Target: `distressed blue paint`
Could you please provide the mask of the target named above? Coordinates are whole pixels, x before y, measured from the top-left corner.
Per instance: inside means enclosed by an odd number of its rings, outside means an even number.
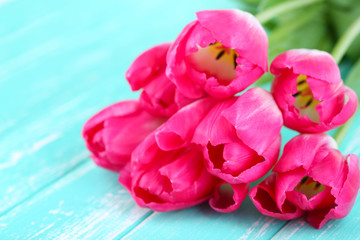
[[[127,68],[136,56],[149,47],[175,38],[185,24],[194,18],[194,12],[204,8],[235,7],[235,3],[222,4],[216,1],[192,3],[190,8],[190,1],[185,4],[174,4],[164,0],[152,1],[91,1],[73,1],[67,0],[59,2],[43,1],[15,1],[6,3],[0,7],[0,85],[1,90],[0,99],[2,103],[0,134],[0,183],[0,202],[0,213],[24,200],[33,193],[65,174],[78,164],[82,162],[87,154],[80,136],[81,127],[86,120],[100,109],[118,100],[137,97],[138,93],[132,93],[123,76]]]
[[[81,128],[86,119],[105,106],[119,100],[138,97],[138,93],[132,93],[123,77],[127,67],[138,54],[156,44],[174,39],[186,23],[195,18],[194,12],[201,9],[232,8],[241,6],[234,0],[222,1],[211,0],[191,1],[142,0],[62,1],[28,1],[12,0],[0,4],[0,98],[1,105],[0,118],[0,239],[79,238],[99,239],[120,238],[131,239],[148,237],[156,238],[217,239],[221,238],[232,239],[269,239],[274,235],[281,238],[287,236],[301,224],[292,239],[303,238],[309,234],[321,238],[333,236],[358,236],[357,228],[360,210],[358,201],[353,212],[344,220],[332,222],[319,231],[315,231],[301,221],[284,222],[260,215],[247,198],[238,211],[230,214],[222,214],[212,211],[206,204],[186,210],[168,213],[157,213],[137,207],[127,192],[118,184],[117,175],[95,167],[89,159],[80,135]],[[341,147],[346,152],[360,153],[358,119]],[[297,133],[283,128],[284,143]]]
[[[122,239],[140,239],[144,236],[147,236],[147,239],[231,239],[269,239],[286,224],[286,222],[261,215],[253,205],[248,196],[237,211],[226,214],[218,213],[214,211],[206,204],[181,211],[162,213],[154,213],[135,229]]]
[[[40,192],[30,199],[0,218],[0,239],[16,239],[16,237],[23,239],[39,238],[46,239],[84,239],[90,236],[92,239],[112,239],[150,212],[149,210],[138,207],[130,197],[128,192],[117,184],[117,174],[108,172],[97,167],[89,160],[70,174],[66,175],[54,184]]]

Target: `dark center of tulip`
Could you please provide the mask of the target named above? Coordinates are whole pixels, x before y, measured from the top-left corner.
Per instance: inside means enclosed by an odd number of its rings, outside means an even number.
[[[236,70],[237,64],[236,60],[239,56],[237,52],[233,49],[225,47],[220,42],[215,42],[204,48],[199,47],[198,51],[189,55],[188,58],[190,64],[198,71],[206,74],[207,78],[214,77],[218,80],[219,84],[224,85],[228,85],[236,76]]]
[[[309,199],[321,192],[325,189],[325,186],[318,182],[314,181],[311,177],[307,176],[306,176],[301,179],[301,180],[297,185],[295,188],[295,190],[300,192],[303,194]]]
[[[226,208],[234,204],[235,204],[233,197],[234,193],[233,187],[229,184],[222,184],[219,188],[219,199],[217,202],[217,207],[220,208]]]
[[[296,98],[294,105],[299,111],[300,113],[299,118],[305,115],[313,122],[318,123],[320,123],[320,119],[319,114],[315,108],[321,101],[317,100],[314,99],[312,91],[309,86],[307,82],[307,76],[303,75],[299,75],[297,79],[297,91],[295,94],[291,95]]]

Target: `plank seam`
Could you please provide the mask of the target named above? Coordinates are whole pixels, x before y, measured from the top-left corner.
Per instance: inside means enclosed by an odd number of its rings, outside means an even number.
[[[78,169],[86,163],[88,162],[88,157],[86,157],[78,163],[71,169],[66,172],[60,176],[54,179],[48,183],[36,190],[37,191],[30,194],[26,197],[4,211],[5,212],[0,213],[0,217],[2,217],[6,215],[16,208],[20,206],[42,192],[50,187],[66,176],[70,174],[74,171]]]
[[[150,210],[149,212],[145,214],[140,218],[128,227],[117,236],[113,239],[117,239],[119,240],[125,237],[129,234],[138,226],[153,214],[154,212]]]
[[[270,239],[274,239],[275,236],[284,228],[292,221],[289,220],[287,221],[286,222],[286,223],[272,235]]]

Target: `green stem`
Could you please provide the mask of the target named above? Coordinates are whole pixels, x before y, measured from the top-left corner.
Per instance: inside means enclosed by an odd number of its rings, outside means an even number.
[[[352,43],[355,39],[360,33],[360,18],[359,16],[345,32],[338,41],[333,49],[332,53],[331,54],[337,63],[339,63]],[[339,146],[343,140],[345,136],[349,130],[354,120],[356,115],[358,114],[359,110],[357,110],[351,119],[346,122],[345,124],[338,128],[338,129],[334,137]]]
[[[350,46],[351,44],[359,34],[360,32],[360,17],[358,17],[346,31],[341,37],[336,44],[331,54],[337,63],[339,63]]]
[[[264,11],[257,14],[256,17],[260,22],[261,23],[265,23],[275,17],[285,12],[288,12],[294,9],[300,8],[319,2],[324,1],[322,0],[300,0],[298,1],[293,1],[282,3],[276,6],[270,8]]]
[[[358,109],[355,113],[345,124],[338,128],[337,132],[335,134],[334,138],[338,145],[340,146],[341,143],[344,139],[352,124],[355,118],[359,111]]]

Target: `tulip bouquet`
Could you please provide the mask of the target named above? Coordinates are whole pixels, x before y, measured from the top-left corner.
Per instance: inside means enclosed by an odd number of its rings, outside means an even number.
[[[357,110],[358,101],[356,93],[342,83],[338,65],[330,54],[319,50],[299,49],[286,51],[275,58],[271,63],[270,70],[274,77],[270,93],[259,86],[244,91],[268,71],[268,38],[260,22],[251,14],[238,10],[211,10],[198,12],[196,20],[186,25],[174,42],[160,44],[146,51],[135,60],[126,72],[126,77],[133,91],[142,90],[139,99],[119,102],[104,109],[87,121],[83,130],[83,136],[95,162],[99,166],[119,173],[119,181],[129,192],[138,205],[157,211],[170,211],[186,208],[208,201],[211,208],[220,212],[230,212],[236,210],[248,194],[257,209],[263,214],[285,220],[297,218],[305,214],[309,223],[319,229],[330,219],[341,218],[347,215],[354,204],[360,185],[359,158],[352,154],[344,156],[338,151],[335,140],[323,132],[345,124]],[[285,145],[282,155],[278,161],[281,145],[281,129],[283,125],[300,133]],[[263,177],[272,170],[271,174],[249,191],[250,183]]]

